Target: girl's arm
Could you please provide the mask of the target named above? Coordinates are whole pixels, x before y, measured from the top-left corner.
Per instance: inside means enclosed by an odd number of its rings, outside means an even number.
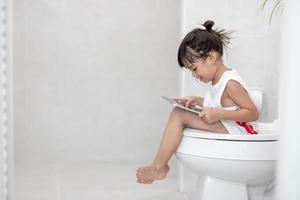
[[[233,111],[227,110],[220,110],[220,117],[221,119],[237,121],[249,122],[250,121],[255,121],[259,118],[259,113],[255,105],[249,96],[247,92],[242,86],[241,84],[235,81],[231,80],[230,80],[227,85],[224,92],[235,102],[235,104],[239,106],[241,108],[238,110]]]

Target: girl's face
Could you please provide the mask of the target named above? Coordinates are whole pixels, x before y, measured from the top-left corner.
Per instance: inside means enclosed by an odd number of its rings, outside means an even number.
[[[207,83],[213,80],[214,77],[216,72],[216,68],[214,67],[210,61],[210,57],[205,58],[207,59],[199,59],[195,62],[189,66],[187,66],[187,70],[188,69],[192,72],[192,76],[201,81],[202,82]]]

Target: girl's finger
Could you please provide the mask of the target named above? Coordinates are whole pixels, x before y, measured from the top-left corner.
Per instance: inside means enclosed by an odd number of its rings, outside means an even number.
[[[180,104],[185,105],[185,100],[179,99],[175,101]]]
[[[200,118],[204,117],[205,113],[203,111],[198,114],[198,115]]]
[[[191,104],[191,100],[186,100],[185,105],[185,106],[189,106]]]
[[[180,104],[181,104],[181,100],[177,99],[175,101]]]

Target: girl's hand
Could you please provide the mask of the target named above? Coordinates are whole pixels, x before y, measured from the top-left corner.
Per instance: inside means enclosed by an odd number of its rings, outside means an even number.
[[[210,124],[214,123],[220,120],[221,118],[221,110],[214,109],[210,108],[205,108],[199,115],[200,118],[204,121]]]
[[[198,105],[201,101],[201,97],[195,96],[189,96],[185,97],[172,97],[172,99],[176,101],[178,103],[182,105],[187,107],[191,105]]]

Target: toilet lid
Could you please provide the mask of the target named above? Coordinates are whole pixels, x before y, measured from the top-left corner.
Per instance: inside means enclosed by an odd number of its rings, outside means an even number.
[[[262,131],[258,134],[241,135],[239,134],[225,134],[214,132],[200,130],[188,128],[187,127],[184,131],[183,135],[186,137],[191,137],[195,138],[208,139],[221,140],[240,141],[277,141],[279,137],[279,134],[266,132]]]

